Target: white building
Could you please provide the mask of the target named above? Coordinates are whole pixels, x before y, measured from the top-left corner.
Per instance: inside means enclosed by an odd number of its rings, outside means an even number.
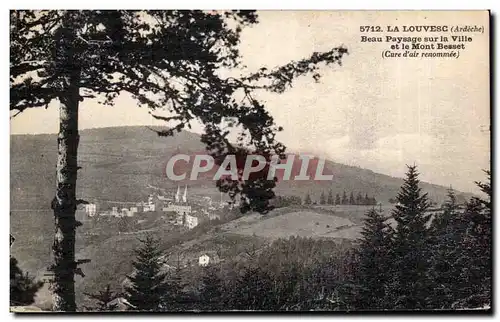
[[[185,220],[184,224],[188,229],[192,229],[198,225],[198,218],[194,216],[189,215],[185,215]]]
[[[176,225],[180,225],[180,226],[184,225],[185,221],[185,217],[186,215],[182,213],[177,213],[176,219],[175,222]]]
[[[134,215],[134,212],[133,212],[127,208],[122,208],[121,210],[121,214],[122,216],[131,217]]]
[[[156,208],[155,205],[156,204],[148,204],[144,205],[143,211],[146,212],[154,212]]]
[[[209,213],[208,216],[209,220],[215,220],[220,219],[220,215],[213,213]]]
[[[152,212],[156,211],[156,205],[154,201],[154,196],[149,194],[147,203],[142,203],[143,207],[143,212]]]
[[[193,211],[192,210],[191,206],[186,205],[182,205],[170,204],[168,206],[163,208],[162,210],[166,212],[173,212],[185,214],[189,214]]]
[[[213,220],[220,219],[220,215],[209,211],[205,209],[202,210],[203,216],[204,216],[210,220]]]
[[[92,217],[96,215],[97,213],[97,208],[96,204],[91,203],[89,204],[85,204],[85,212],[88,216]]]
[[[206,266],[208,265],[210,261],[210,257],[206,254],[205,254],[199,257],[199,266]]]

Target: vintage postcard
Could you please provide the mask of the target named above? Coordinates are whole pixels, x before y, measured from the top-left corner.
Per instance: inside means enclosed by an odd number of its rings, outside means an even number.
[[[492,295],[490,145],[490,11],[243,11],[11,10],[10,15],[10,305],[11,312],[101,312],[105,311],[156,312],[292,312],[464,311],[490,312]]]

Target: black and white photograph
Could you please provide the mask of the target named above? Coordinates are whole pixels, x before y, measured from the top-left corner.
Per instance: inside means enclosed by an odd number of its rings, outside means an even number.
[[[27,313],[197,313],[320,312],[324,313],[461,312],[492,313],[492,298],[491,71],[491,12],[484,10],[58,10],[9,10],[10,152],[9,160],[10,312],[18,316]]]

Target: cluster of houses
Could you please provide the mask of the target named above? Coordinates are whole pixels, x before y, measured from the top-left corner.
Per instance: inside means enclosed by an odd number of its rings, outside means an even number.
[[[149,195],[148,200],[134,203],[129,207],[120,207],[114,206],[109,210],[98,212],[96,203],[90,203],[85,205],[85,213],[88,217],[101,216],[110,216],[119,218],[124,217],[132,217],[139,213],[158,212],[169,213],[171,216],[163,216],[163,218],[168,217],[173,225],[178,225],[187,227],[188,229],[192,229],[197,226],[202,222],[220,219],[220,215],[217,212],[218,208],[223,208],[230,205],[226,202],[220,202],[217,208],[214,206],[210,197],[203,197],[196,202],[188,202],[188,188],[186,185],[182,194],[179,186],[174,198],[169,198],[162,195]],[[122,205],[127,203],[123,202]]]

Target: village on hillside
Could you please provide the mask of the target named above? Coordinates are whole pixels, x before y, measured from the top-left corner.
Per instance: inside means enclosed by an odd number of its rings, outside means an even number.
[[[78,211],[89,218],[97,216],[108,216],[118,218],[129,217],[133,217],[138,214],[144,214],[156,212],[160,212],[163,214],[162,219],[167,220],[171,225],[183,226],[189,229],[194,228],[203,222],[220,219],[220,211],[226,208],[230,210],[239,206],[238,202],[233,202],[223,201],[222,194],[220,202],[214,202],[211,197],[205,196],[200,198],[192,197],[188,200],[188,187],[186,184],[181,195],[181,187],[178,185],[176,193],[172,196],[167,196],[156,193],[150,194],[146,201],[132,202],[124,202],[112,201],[118,206],[112,206],[111,209],[103,209],[101,205],[97,202],[91,202],[84,205],[84,208]]]

